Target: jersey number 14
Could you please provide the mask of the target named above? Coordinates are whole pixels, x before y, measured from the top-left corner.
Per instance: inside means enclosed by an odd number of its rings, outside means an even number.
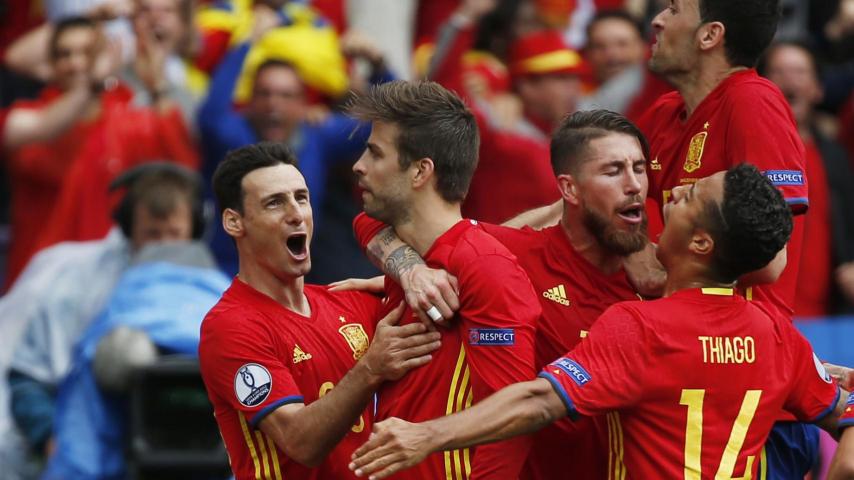
[[[737,417],[734,423],[717,471],[715,475],[715,480],[750,480],[755,456],[748,456],[744,477],[734,478],[733,474],[738,456],[742,448],[748,430],[756,412],[762,392],[761,390],[747,390]],[[705,389],[683,389],[681,395],[680,405],[688,406],[686,429],[684,457],[685,455],[684,474],[685,480],[700,480],[702,476],[701,457],[703,426],[703,404],[705,393]]]

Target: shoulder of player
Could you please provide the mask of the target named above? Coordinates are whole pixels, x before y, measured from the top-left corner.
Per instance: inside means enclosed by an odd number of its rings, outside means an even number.
[[[521,248],[528,250],[546,242],[546,231],[554,227],[547,227],[546,229],[536,230],[527,226],[520,228],[508,227],[506,226],[480,222],[480,224],[485,232],[492,236],[513,253],[518,255],[517,251]]]
[[[461,235],[449,258],[449,264],[453,270],[455,266],[462,268],[472,262],[480,263],[486,261],[485,257],[506,258],[515,263],[516,258],[507,247],[497,238],[489,233],[483,228],[479,226],[469,229]]]
[[[267,315],[250,305],[240,303],[232,299],[224,297],[211,309],[202,321],[201,330],[202,338],[213,338],[222,335],[228,336],[250,332],[256,332],[260,329],[264,330],[268,319]]]
[[[765,78],[757,76],[747,76],[740,79],[737,83],[731,84],[722,97],[722,101],[731,108],[736,110],[748,112],[755,115],[755,109],[770,106],[778,107],[786,104],[785,99],[777,86]]]
[[[377,303],[381,301],[377,296],[367,292],[354,290],[344,291],[332,291],[325,285],[306,284],[303,291],[311,304],[322,303],[343,309],[344,311],[355,312],[354,307],[358,308]]]

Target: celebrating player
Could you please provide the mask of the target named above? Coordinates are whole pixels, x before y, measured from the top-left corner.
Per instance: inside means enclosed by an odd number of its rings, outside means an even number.
[[[381,307],[380,300],[367,294],[330,292],[324,287],[303,284],[311,264],[309,245],[313,230],[309,193],[292,153],[280,144],[264,143],[232,150],[214,174],[214,188],[222,213],[222,225],[237,245],[240,269],[235,281],[203,321],[199,351],[202,375],[237,479],[311,479],[352,478],[346,464],[354,448],[368,437],[372,417],[365,407],[382,381],[399,379],[407,370],[426,364],[439,344],[437,332],[427,333],[422,323],[395,327],[401,308],[393,308],[377,325],[373,343],[369,338]]]
[[[777,87],[757,74],[753,67],[774,36],[779,16],[779,0],[671,0],[669,6],[655,17],[652,23],[656,36],[649,67],[667,79],[678,91],[660,97],[638,123],[651,144],[648,168],[650,197],[665,205],[673,189],[743,162],[754,164],[781,190],[795,216],[807,210],[807,188],[805,153],[789,106]],[[744,292],[748,298],[767,300],[788,316],[792,315],[803,237],[803,217],[797,216],[789,245],[769,267],[740,279],[740,285],[757,285]],[[816,428],[785,421],[773,430],[767,451],[770,478],[786,479],[803,477],[814,463],[817,455],[818,432]],[[658,232],[649,232],[654,240]]]
[[[625,257],[644,248],[647,243],[644,204],[647,187],[645,164],[646,140],[637,128],[622,115],[604,110],[575,112],[563,120],[551,140],[552,164],[563,199],[563,211],[559,225],[540,230],[511,228],[482,223],[482,227],[510,250],[530,277],[535,290],[539,292],[543,315],[536,324],[536,367],[541,368],[551,360],[572,349],[584,338],[595,320],[613,303],[638,298],[622,267]],[[606,477],[610,457],[618,455],[611,438],[615,433],[604,417],[586,417],[576,422],[561,421],[536,433],[523,478],[537,479],[600,479]],[[368,243],[368,251],[379,257],[374,260],[382,268],[393,265],[398,270],[385,272],[395,278],[405,279],[404,289],[413,289],[412,284],[431,285],[431,272],[417,270],[424,278],[409,278],[404,270],[410,266],[388,261],[400,248],[404,258],[417,258],[417,253],[397,238],[392,228],[386,228]],[[568,443],[575,445],[568,451],[565,447]],[[575,467],[567,470],[565,462]],[[559,456],[564,462],[554,462]]]
[[[372,122],[372,131],[365,152],[353,168],[363,189],[365,214],[356,218],[355,226],[362,245],[387,224],[434,268],[443,268],[458,279],[459,305],[442,306],[442,310],[458,308],[458,317],[451,329],[442,329],[442,344],[430,364],[411,373],[398,382],[385,385],[378,394],[377,418],[400,417],[416,422],[462,410],[504,386],[528,378],[534,371],[534,326],[542,311],[527,277],[509,251],[476,222],[461,218],[460,208],[477,161],[478,135],[474,117],[457,96],[433,82],[394,82],[373,88],[368,94],[355,98],[349,111],[359,119]],[[529,439],[521,438],[472,450],[462,449],[430,456],[422,465],[400,477],[413,479],[460,478],[516,478],[528,453]],[[392,305],[404,298],[404,292],[390,279],[385,288]],[[394,256],[389,261],[407,263],[415,260],[408,256]],[[429,312],[438,318],[442,314],[436,306]],[[403,316],[407,321],[412,315],[408,310]]]
[[[782,196],[754,166],[740,165],[676,190],[664,211],[665,225],[658,253],[668,273],[665,298],[656,301],[619,303],[605,312],[577,348],[548,365],[535,380],[510,386],[464,412],[416,425],[394,418],[376,425],[372,439],[356,451],[351,467],[361,476],[371,474],[372,479],[384,478],[421,460],[430,452],[490,442],[539,429],[559,418],[617,412],[609,421],[618,434],[615,442],[624,455],[617,458],[616,475],[622,478],[752,478],[763,443],[781,408],[833,431],[846,397],[816,359],[808,343],[776,309],[733,294],[733,287],[738,276],[766,265],[786,243],[792,229],[791,216]]]

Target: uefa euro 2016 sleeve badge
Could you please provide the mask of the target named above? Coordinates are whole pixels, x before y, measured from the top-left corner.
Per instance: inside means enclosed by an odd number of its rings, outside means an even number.
[[[689,145],[688,150],[683,168],[686,172],[691,173],[697,170],[701,167],[701,159],[703,154],[704,146],[708,134],[707,130],[696,134],[691,139]]]
[[[347,342],[353,353],[354,360],[358,360],[367,352],[370,343],[369,338],[361,324],[347,324],[340,327],[339,331]]]

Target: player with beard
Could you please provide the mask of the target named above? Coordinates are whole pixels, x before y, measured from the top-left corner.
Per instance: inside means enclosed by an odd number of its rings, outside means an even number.
[[[432,362],[392,384],[387,384],[378,393],[377,418],[401,417],[415,422],[463,410],[504,386],[528,377],[534,370],[534,329],[542,310],[528,278],[511,253],[475,221],[462,219],[460,208],[476,165],[479,139],[474,116],[457,96],[433,82],[394,82],[373,88],[368,94],[356,98],[350,106],[351,115],[373,124],[366,151],[353,168],[363,189],[364,213],[355,219],[356,232],[362,246],[387,224],[434,268],[443,268],[459,280],[457,315],[452,328],[442,329],[442,347],[434,353]],[[488,446],[433,455],[419,467],[399,477],[416,480],[441,478],[506,479],[517,478],[528,454],[530,439],[524,437]],[[405,292],[390,279],[385,285],[390,305],[402,300]],[[405,312],[403,323],[413,321],[411,312]],[[394,259],[405,264],[411,259],[404,257]]]
[[[376,424],[370,441],[358,449],[350,466],[358,475],[380,480],[417,463],[429,453],[504,439],[534,431],[560,418],[609,414],[618,431],[616,442],[621,453],[610,477],[616,479],[683,478],[687,480],[756,478],[763,443],[781,409],[835,433],[848,396],[819,362],[807,340],[793,326],[789,319],[764,302],[750,302],[733,292],[737,278],[770,262],[784,245],[792,230],[791,214],[782,196],[754,166],[743,164],[676,189],[664,212],[666,224],[657,253],[668,273],[664,299],[622,302],[609,308],[594,325],[587,339],[545,367],[535,380],[510,386],[465,411],[418,425],[394,418]],[[550,460],[570,471],[578,466],[559,456]],[[576,445],[565,444],[567,452]]]
[[[624,258],[648,245],[644,204],[647,192],[646,163],[647,142],[637,127],[620,114],[604,110],[577,112],[566,117],[552,136],[551,145],[552,166],[562,198],[563,211],[558,225],[539,230],[526,227],[519,229],[482,223],[482,227],[506,246],[518,259],[540,297],[543,315],[538,321],[535,343],[538,369],[575,347],[587,334],[595,320],[613,303],[639,298],[623,270]],[[536,434],[523,479],[602,479],[618,454],[611,439],[615,431],[607,417],[586,417],[578,422],[560,421]],[[405,286],[431,283],[429,278],[409,279],[410,272],[428,277],[432,273],[412,263],[418,254],[399,239],[391,228],[386,228],[368,243],[368,251],[373,261],[393,278],[406,279]],[[568,441],[574,446],[571,450],[565,449]],[[554,462],[557,457],[569,463]]]

